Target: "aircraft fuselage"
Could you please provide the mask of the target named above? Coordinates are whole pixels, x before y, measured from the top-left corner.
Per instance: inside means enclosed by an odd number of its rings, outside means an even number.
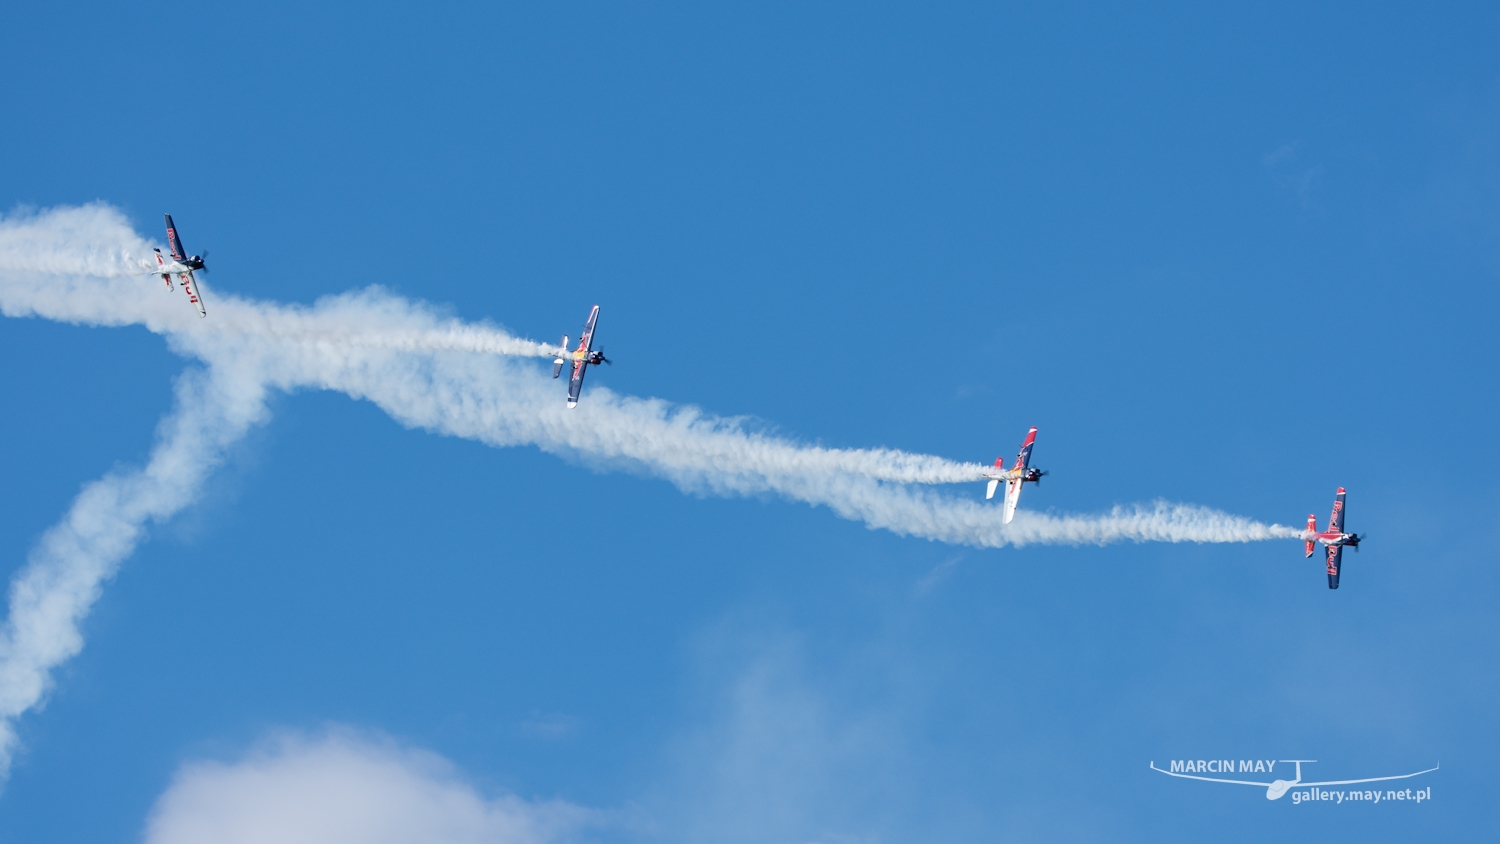
[[[1356,535],[1347,533],[1337,533],[1326,532],[1317,534],[1312,539],[1326,546],[1333,547],[1347,545],[1351,544],[1351,540],[1355,539]]]

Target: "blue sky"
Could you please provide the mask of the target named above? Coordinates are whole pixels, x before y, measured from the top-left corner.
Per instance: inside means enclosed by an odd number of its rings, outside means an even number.
[[[0,36],[9,131],[0,136],[0,204],[21,209],[107,201],[150,238],[170,210],[192,250],[210,249],[209,320],[216,292],[300,304],[371,284],[548,342],[603,305],[598,338],[615,362],[586,385],[756,418],[789,438],[836,447],[884,446],[988,463],[1039,425],[1035,464],[1052,471],[1022,508],[1089,513],[1160,498],[1296,526],[1348,486],[1351,528],[1371,536],[1334,593],[1295,542],[972,549],[895,536],[783,499],[688,496],[661,479],[404,428],[375,406],[323,391],[283,395],[186,512],[151,530],[85,621],[86,649],[60,669],[46,708],[20,720],[23,750],[0,797],[0,840],[176,841],[149,828],[203,759],[233,767],[339,745],[436,754],[478,795],[562,801],[600,814],[583,834],[606,841],[1257,840],[1268,835],[1465,839],[1493,836],[1497,626],[1494,333],[1500,254],[1500,77],[1490,6],[1259,5],[1255,9],[838,5],[474,7],[59,4],[18,7]],[[9,579],[87,481],[145,460],[186,361],[147,331],[4,319],[1,565]],[[1371,776],[1442,765],[1427,805],[1306,806],[1150,773],[1149,760],[1217,758],[1317,758],[1320,777]]]

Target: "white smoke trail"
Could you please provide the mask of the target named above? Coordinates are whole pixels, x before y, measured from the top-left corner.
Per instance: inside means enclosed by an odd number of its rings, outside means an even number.
[[[513,337],[496,326],[470,324],[440,316],[431,308],[374,289],[326,298],[310,307],[250,301],[207,290],[212,317],[201,320],[181,299],[144,282],[136,256],[149,253],[152,246],[133,231],[113,208],[94,204],[0,222],[0,311],[10,316],[39,316],[66,322],[96,325],[141,325],[166,336],[174,349],[204,361],[262,359],[284,389],[311,387],[344,390],[336,381],[348,366],[377,364],[402,369],[378,352],[479,352],[510,357],[552,357],[557,348]],[[835,471],[899,483],[951,483],[975,481],[983,466],[887,449],[853,450],[814,448],[746,431],[744,424],[654,402],[620,401],[659,423],[668,415],[679,433],[697,436],[690,452],[658,447],[639,455],[628,453],[646,440],[621,430],[613,443],[599,439],[577,423],[589,413],[565,414],[549,392],[546,416],[588,442],[558,443],[550,450],[587,452],[604,459],[635,457],[645,465],[659,461],[669,475],[686,464],[702,472],[746,470],[762,474],[774,468],[791,473]],[[534,370],[496,369],[516,395],[540,399]],[[482,373],[469,373],[472,384],[454,384],[463,393],[493,391]],[[600,405],[608,391],[591,387],[589,405]],[[502,444],[547,443],[544,437],[507,440]],[[360,395],[382,390],[378,374]],[[499,443],[477,429],[459,434]],[[630,419],[614,419],[614,424],[629,426]],[[400,417],[400,407],[386,407]],[[442,431],[441,424],[421,424]]]
[[[1203,508],[1162,503],[1092,516],[1051,516],[1022,511],[1011,526],[1000,523],[999,508],[904,485],[975,481],[982,466],[891,450],[848,450],[811,447],[752,430],[744,422],[591,386],[587,402],[568,411],[547,372],[516,357],[550,356],[554,349],[510,336],[501,329],[440,317],[431,308],[374,290],[323,299],[309,308],[256,302],[208,291],[210,319],[200,319],[187,303],[136,276],[150,247],[108,206],[92,205],[0,220],[0,313],[93,325],[140,325],[165,336],[173,349],[208,366],[179,380],[176,410],[163,424],[152,458],[140,472],[109,476],[83,490],[64,521],[48,532],[12,585],[9,616],[0,637],[0,778],[8,771],[16,717],[43,701],[52,668],[78,652],[83,642],[77,625],[150,522],[165,520],[186,506],[230,445],[266,416],[264,398],[269,390],[328,389],[371,401],[403,424],[501,446],[528,444],[601,467],[623,468],[661,477],[688,491],[720,495],[772,494],[832,509],[837,515],[903,535],[982,547],[1043,543],[1100,544],[1119,541],[1244,542],[1301,536],[1298,529],[1265,524]]]
[[[407,301],[372,291],[348,295],[347,308],[359,311],[358,323],[330,326],[327,310],[244,302],[231,296],[215,308],[216,319],[203,321],[196,329],[204,333],[247,336],[266,342],[327,345],[414,352],[458,351],[520,357],[555,358],[560,348],[510,336],[498,327],[463,323],[455,319],[443,319]]]
[[[553,357],[559,348],[514,337],[497,327],[442,318],[428,307],[376,293],[356,294],[358,318],[334,323],[313,309],[267,303],[248,303],[230,296],[213,303],[217,319],[207,320],[181,314],[181,296],[170,296],[141,280],[157,278],[148,259],[154,245],[137,235],[113,208],[99,205],[59,209],[31,216],[14,216],[0,224],[0,271],[6,275],[7,293],[0,302],[0,311],[12,316],[36,315],[67,322],[101,325],[141,324],[158,333],[252,335],[271,342],[319,343],[412,351],[452,350],[526,357]]]
[[[83,643],[79,625],[99,596],[103,585],[139,542],[148,521],[164,521],[187,507],[228,446],[243,437],[251,425],[265,417],[264,388],[238,372],[190,370],[177,380],[175,410],[159,425],[158,440],[144,469],[111,474],[85,487],[61,522],[46,532],[11,585],[8,619],[0,635],[0,781],[7,774],[16,743],[15,718],[41,702],[50,684],[51,669],[81,651]]]

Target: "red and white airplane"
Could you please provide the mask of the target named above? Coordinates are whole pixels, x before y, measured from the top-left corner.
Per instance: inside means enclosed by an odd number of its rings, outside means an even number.
[[[568,351],[569,339],[567,335],[563,336],[558,355],[554,362],[553,378],[558,378],[565,364],[572,363],[567,404],[568,409],[574,408],[578,403],[587,366],[612,363],[604,356],[602,350],[592,350],[593,337],[599,314],[599,305],[594,305],[586,321],[576,350]]]
[[[1311,558],[1318,543],[1327,546],[1327,570],[1329,589],[1337,589],[1339,585],[1342,552],[1344,545],[1357,549],[1362,538],[1357,534],[1344,532],[1346,490],[1342,487],[1338,487],[1327,531],[1318,532],[1315,514],[1308,515],[1307,530],[1305,536],[1306,556]]]
[[[169,264],[164,259],[160,249],[154,249],[157,265],[156,274],[161,275],[169,291],[173,288],[171,276],[178,275],[183,289],[201,317],[206,317],[206,311],[193,272],[198,269],[207,272],[203,257],[195,255],[188,256],[177,233],[175,225],[169,213],[165,215],[167,234],[171,251],[172,260]]]
[[[1000,482],[1005,481],[1007,486],[1004,502],[1003,523],[1008,525],[1012,521],[1024,483],[1029,482],[1040,484],[1040,478],[1047,472],[1028,467],[1037,433],[1037,428],[1033,426],[1029,430],[1012,469],[1005,469],[1003,457],[997,458],[992,469],[982,471],[981,476],[989,480],[986,493],[986,499],[992,499]]]

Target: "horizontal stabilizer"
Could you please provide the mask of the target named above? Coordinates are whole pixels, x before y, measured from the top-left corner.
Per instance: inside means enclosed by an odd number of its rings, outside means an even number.
[[[999,483],[999,479],[992,479],[988,482],[986,494],[986,499],[993,499]]]
[[[165,263],[159,248],[153,248],[157,264],[158,270],[169,291],[175,290],[174,289],[170,274],[164,271],[165,267]]]

